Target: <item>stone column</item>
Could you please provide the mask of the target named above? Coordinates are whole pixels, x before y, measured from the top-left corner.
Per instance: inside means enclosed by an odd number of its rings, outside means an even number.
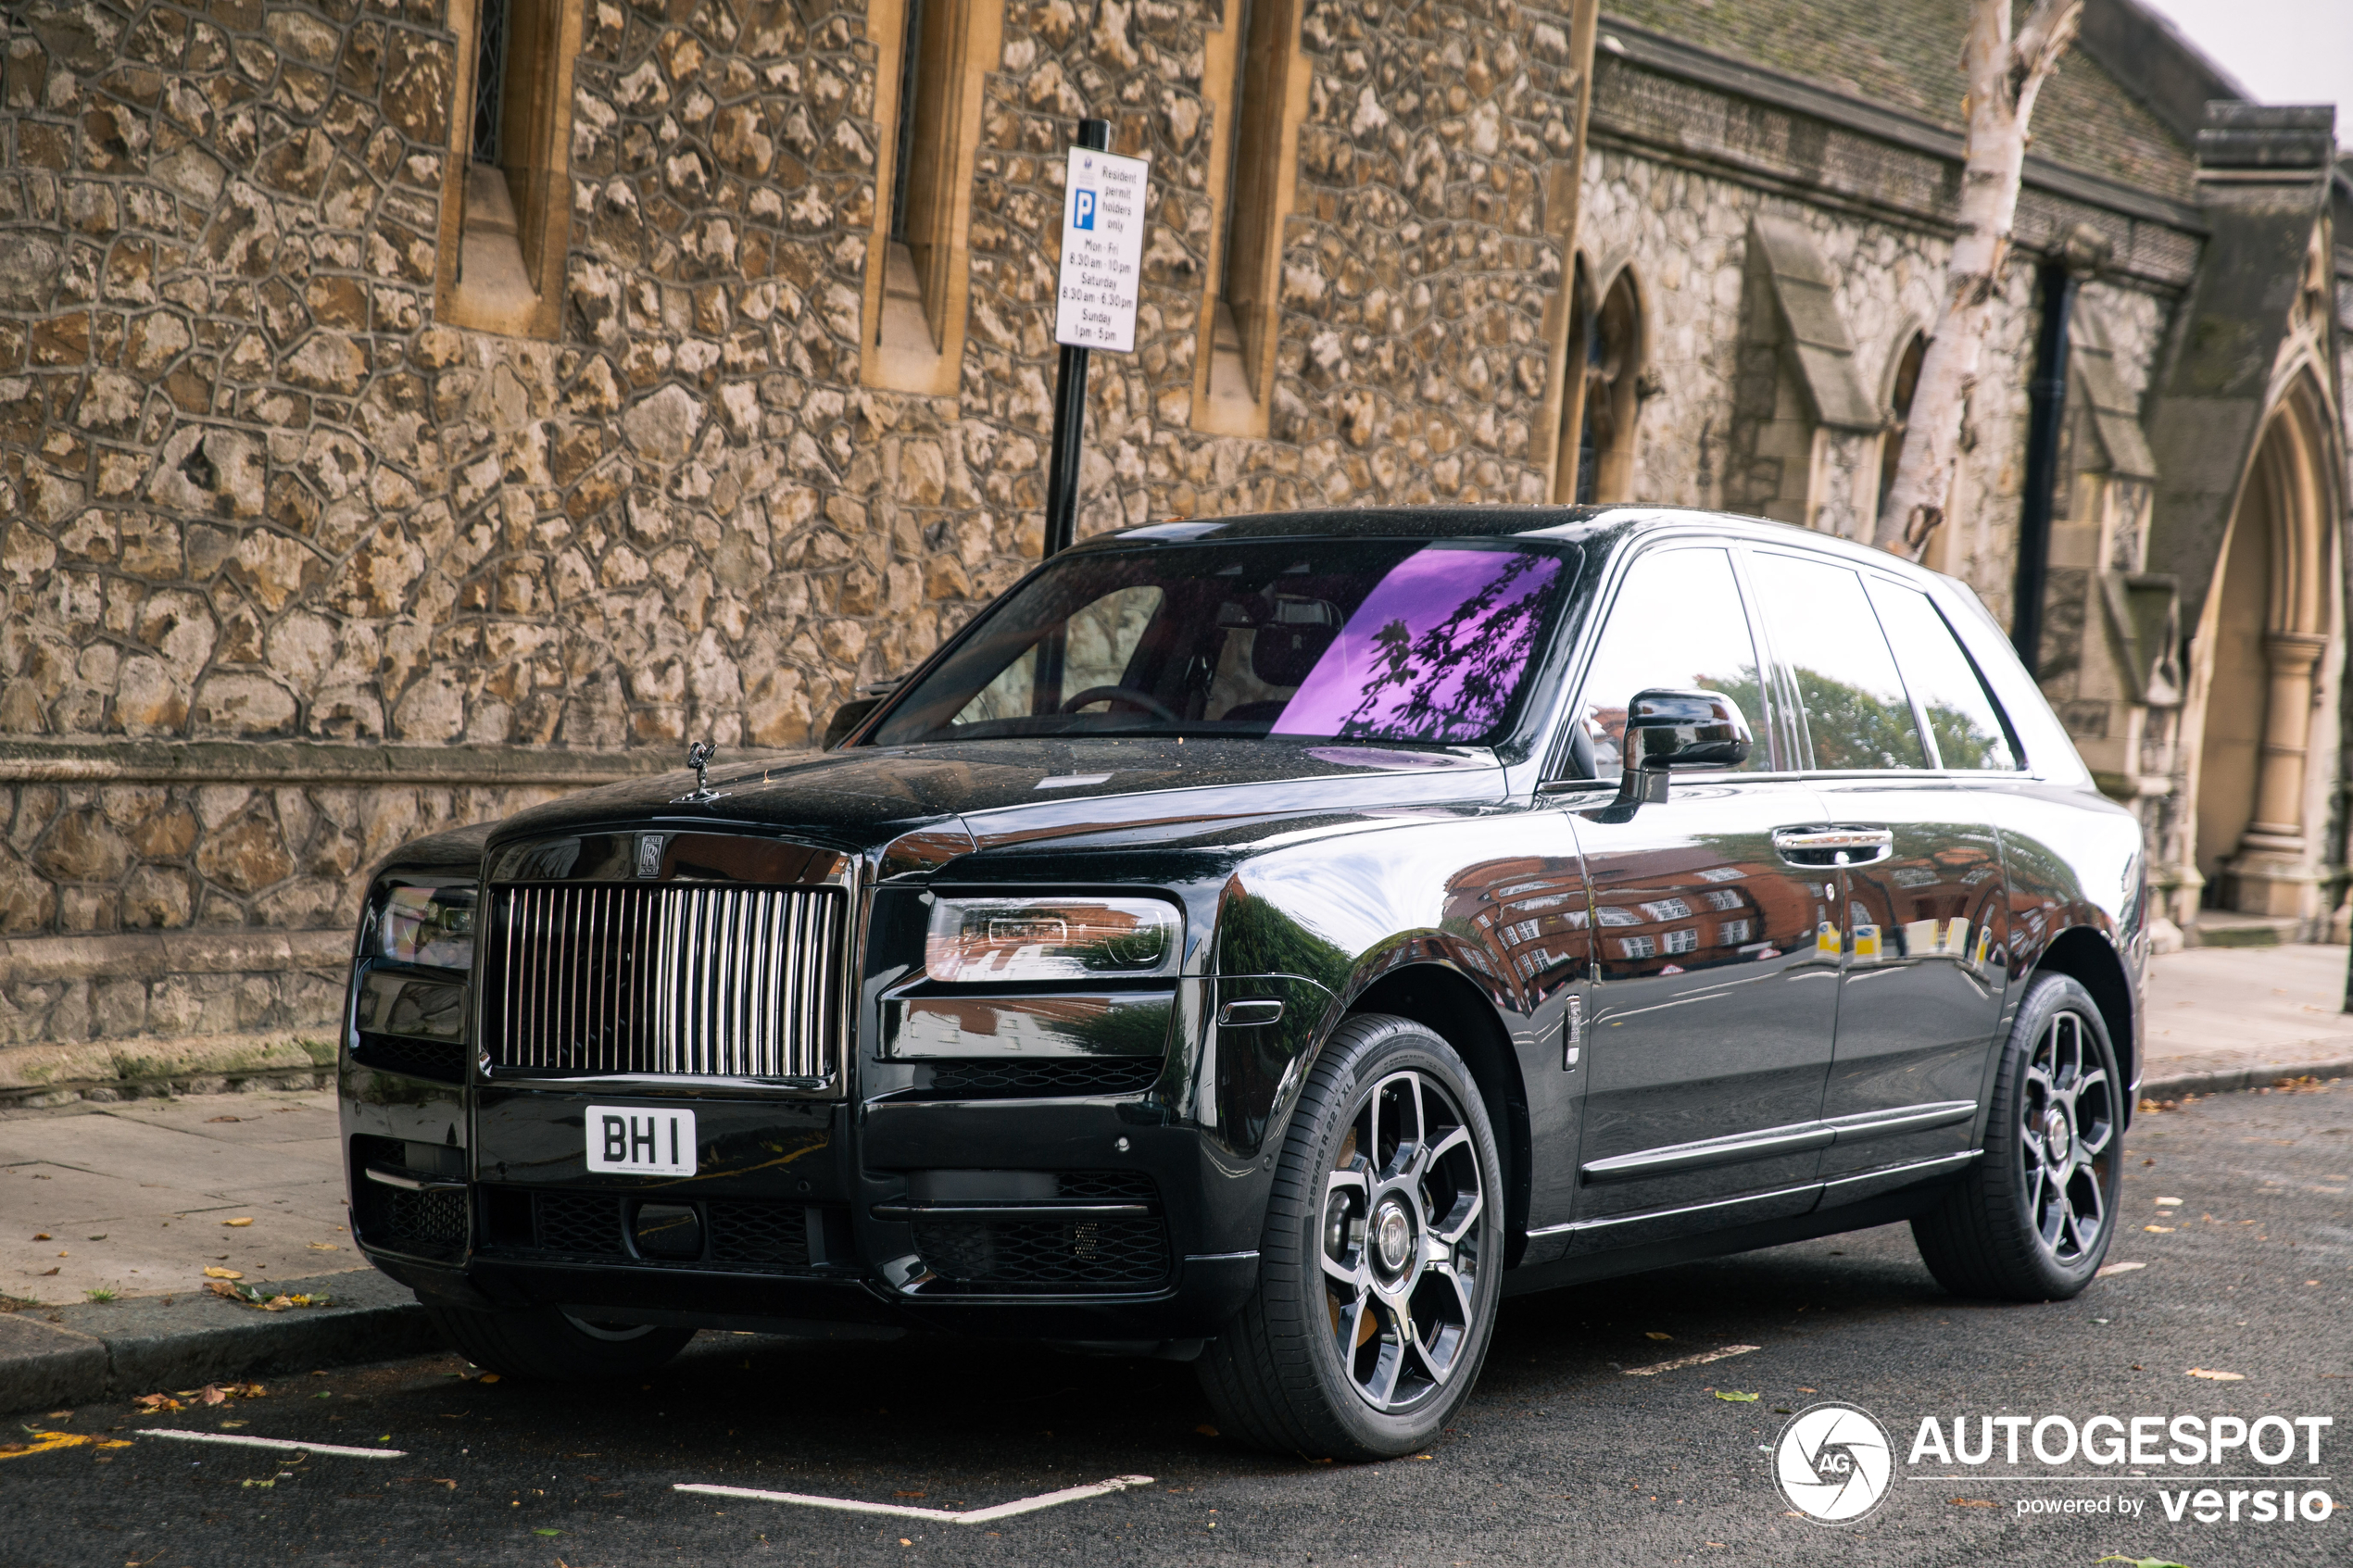
[[[2245,912],[2281,916],[2307,916],[2316,883],[2309,865],[2303,821],[2303,801],[2314,672],[2328,638],[2310,633],[2271,633],[2265,637],[2270,683],[2253,813],[2231,868],[2236,886],[2233,902]]]

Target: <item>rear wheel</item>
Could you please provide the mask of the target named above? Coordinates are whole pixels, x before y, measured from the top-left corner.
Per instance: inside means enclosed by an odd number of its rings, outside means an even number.
[[[1917,1246],[1933,1275],[1954,1294],[2020,1300],[2067,1299],[2094,1279],[2112,1238],[2121,1171],[2120,1143],[2126,1090],[2102,1016],[2087,991],[2071,977],[2054,974],[2034,981],[2020,1010],[2000,1066],[1983,1155],[1937,1209],[1912,1222]]]
[[[1413,1451],[1431,1441],[1469,1395],[1491,1336],[1502,1273],[1503,1219],[1496,1144],[1476,1085],[1458,1055],[1434,1034],[1405,1019],[1368,1014],[1344,1022],[1310,1074],[1285,1140],[1264,1230],[1259,1284],[1252,1298],[1196,1363],[1202,1386],[1226,1431],[1251,1443],[1316,1458],[1375,1459]]]
[[[552,1307],[501,1311],[483,1311],[426,1300],[425,1312],[457,1351],[485,1370],[526,1380],[578,1381],[636,1375],[668,1363],[693,1336],[695,1330],[681,1327],[601,1323],[573,1316]]]

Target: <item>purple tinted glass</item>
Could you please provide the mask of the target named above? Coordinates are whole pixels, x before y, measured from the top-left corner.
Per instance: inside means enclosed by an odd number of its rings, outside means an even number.
[[[1272,727],[1272,734],[1450,743],[1473,741],[1489,734],[1519,688],[1536,652],[1536,638],[1562,561],[1554,556],[1513,550],[1427,547],[1394,567],[1359,605],[1295,692]]]

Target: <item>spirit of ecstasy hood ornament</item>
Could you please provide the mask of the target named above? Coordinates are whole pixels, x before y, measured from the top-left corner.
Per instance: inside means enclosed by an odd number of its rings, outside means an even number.
[[[715,755],[715,745],[706,740],[690,743],[687,752],[686,762],[697,773],[697,787],[694,792],[673,799],[673,804],[703,802],[718,798],[730,792],[713,792],[709,787],[706,770]]]

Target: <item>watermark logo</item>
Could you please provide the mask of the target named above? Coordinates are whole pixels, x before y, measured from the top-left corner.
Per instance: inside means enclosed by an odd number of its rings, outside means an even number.
[[[1865,1517],[1878,1506],[1890,1489],[1894,1468],[1892,1446],[1884,1429],[1872,1416],[1856,1406],[1823,1401],[1796,1413],[1785,1425],[1774,1448],[1775,1476],[1785,1499],[1805,1516],[1819,1523],[1843,1524]]]

